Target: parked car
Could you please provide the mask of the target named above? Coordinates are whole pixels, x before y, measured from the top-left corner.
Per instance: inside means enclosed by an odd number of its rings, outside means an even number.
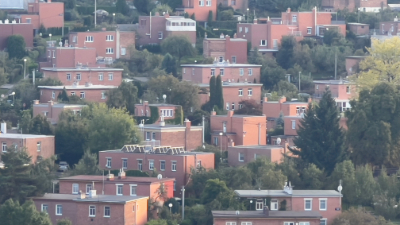
[[[68,170],[69,168],[69,166],[67,162],[63,161],[62,160],[59,164],[59,167],[58,171],[64,172]]]

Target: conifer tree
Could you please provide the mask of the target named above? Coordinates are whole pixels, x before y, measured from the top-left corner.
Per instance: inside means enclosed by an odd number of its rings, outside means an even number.
[[[164,57],[164,58],[162,62],[162,69],[164,69],[166,73],[171,74],[176,77],[177,77],[176,62],[175,58],[171,55],[168,52]]]
[[[224,102],[223,95],[222,82],[220,74],[216,79],[215,96],[215,105],[221,110],[225,109],[224,108]]]
[[[213,108],[216,103],[216,98],[215,100],[216,94],[216,80],[215,76],[212,76],[210,80],[209,87],[210,85],[210,98],[209,102],[210,108]]]
[[[340,116],[335,100],[331,97],[331,91],[327,89],[318,105],[309,105],[308,109],[300,123],[298,131],[298,137],[293,141],[299,150],[291,149],[290,150],[294,155],[298,155],[303,162],[315,164],[320,169],[324,169],[329,174],[334,170],[335,164],[344,160],[345,156],[343,142],[344,144],[344,134],[339,124]]]

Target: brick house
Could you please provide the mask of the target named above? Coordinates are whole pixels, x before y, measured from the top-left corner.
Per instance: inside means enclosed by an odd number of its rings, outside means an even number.
[[[216,58],[221,62],[224,60],[229,60],[233,64],[237,64],[235,63],[242,64],[247,63],[247,40],[242,38],[236,38],[235,35],[232,39],[227,35],[225,36],[221,34],[220,38],[209,38],[205,37],[203,41],[203,56],[206,57]]]
[[[150,145],[155,147],[162,146],[181,147],[188,151],[192,151],[203,144],[203,126],[192,126],[190,121],[186,119],[184,122],[184,125],[171,125],[161,121],[159,124],[140,124],[139,127],[140,130],[143,135],[143,144]]]
[[[138,36],[137,44],[140,45],[159,44],[166,38],[170,36],[177,35],[182,35],[187,37],[194,47],[196,43],[196,21],[191,19],[180,16],[171,16],[167,13],[161,17],[157,12],[153,17],[150,13],[150,16],[139,16],[138,22],[139,21],[137,30]]]
[[[369,35],[370,30],[369,29],[369,24],[357,23],[348,23],[347,25],[348,29],[356,35]]]
[[[385,8],[387,7],[387,0],[370,0],[366,1],[360,0],[322,0],[321,4],[322,8],[326,11],[331,11],[329,12],[340,10],[347,9],[351,12],[353,12],[357,10],[359,11],[366,12],[379,12],[382,7]]]
[[[47,103],[41,104],[39,104],[39,100],[34,100],[33,109],[33,117],[37,116],[38,115],[44,115],[48,120],[51,124],[57,124],[59,119],[59,115],[64,111],[66,110],[70,110],[74,112],[74,114],[79,114],[86,105],[68,104],[59,103],[51,101]]]
[[[179,190],[181,186],[185,186],[190,180],[191,169],[202,166],[206,169],[214,169],[215,164],[214,157],[214,153],[202,152],[187,152],[182,150],[182,148],[159,147],[141,146],[124,146],[124,148],[120,150],[108,150],[99,152],[99,164],[101,169],[110,170],[123,168],[123,159],[126,159],[127,170],[137,170],[145,172],[152,172],[155,170],[165,178],[175,178],[176,181],[174,187],[174,196],[179,196],[180,194]]]
[[[99,31],[77,32],[73,32],[69,33],[68,44],[72,47],[84,48],[84,47],[96,49],[97,57],[108,58],[113,61],[120,58],[130,58],[129,46],[135,46],[135,31],[121,31],[118,29],[115,31],[104,31],[106,30]]]
[[[396,17],[392,20],[394,21],[390,21],[380,22],[377,31],[374,31],[378,34],[384,35],[388,35],[397,36],[398,33],[400,33],[399,24],[398,18]]]
[[[153,177],[141,177],[119,176],[114,178],[114,174],[109,174],[105,176],[83,175],[59,178],[59,194],[79,194],[79,190],[89,195],[90,190],[96,190],[96,193],[107,195],[124,196],[148,196],[152,199],[155,199],[159,196],[158,191],[161,187],[165,188],[167,198],[172,198],[175,179],[173,178],[164,178],[160,179]],[[122,168],[127,168],[127,159],[123,159]]]
[[[84,84],[86,85],[77,85],[79,84],[68,86],[37,86],[40,91],[40,103],[46,103],[50,101],[56,101],[59,94],[63,91],[64,87],[68,96],[74,95],[78,96],[82,99],[93,102],[107,102],[107,97],[106,93],[111,89],[118,88],[118,86],[108,85],[93,85],[89,83]]]
[[[347,75],[351,75],[359,72],[359,66],[360,62],[366,58],[366,56],[347,56],[345,61],[346,71],[347,71]]]
[[[269,158],[271,162],[280,163],[283,159],[283,154],[286,154],[288,151],[288,149],[282,146],[278,145],[241,145],[237,146],[228,146],[228,162],[229,166],[242,166],[255,160],[260,157],[265,157]]]
[[[350,109],[351,107],[350,103],[349,103],[351,99],[355,98],[357,96],[356,89],[355,85],[350,82],[346,80],[315,80],[314,82],[315,88],[314,93],[314,97],[317,101],[321,98],[322,98],[324,91],[325,93],[326,88],[329,88],[332,94],[332,96],[336,102],[338,107],[341,112],[343,112]]]
[[[342,195],[340,192],[333,190],[293,190],[289,182],[289,186],[286,183],[283,190],[235,190],[235,192],[241,199],[248,201],[252,199],[251,208],[261,212],[267,207],[270,209],[270,212],[289,212],[294,215],[300,212],[314,212],[315,215],[319,214],[320,223],[315,224],[328,225],[332,223],[335,217],[341,214],[342,207],[341,203]],[[293,225],[296,223],[286,224],[289,225]],[[271,222],[266,224],[272,224]],[[306,221],[311,223],[311,221]]]
[[[87,224],[122,225],[143,225],[147,222],[148,200],[150,198],[143,196],[126,196],[104,195],[96,195],[96,191],[94,190],[87,196],[84,194],[80,195],[70,194],[50,194],[46,193],[43,197],[33,197],[32,199],[34,202],[37,210],[41,212],[46,212],[49,216],[53,224],[57,224],[57,221],[61,219],[69,219],[74,224]]]
[[[281,18],[265,19],[254,20],[254,23],[237,23],[237,37],[246,39],[249,42],[251,42],[252,50],[256,47],[262,54],[271,55],[278,51],[281,40],[283,36],[294,36],[297,41],[303,40],[306,37],[323,37],[324,30],[336,30],[344,36],[346,36],[346,25],[344,21],[333,21],[332,16],[330,12],[317,12],[316,7],[310,12],[292,12],[289,8],[286,12],[282,12]]]
[[[214,60],[214,64],[182,64],[182,80],[189,81],[193,83],[205,84],[209,84],[210,79],[212,76],[216,76],[221,75],[222,81],[227,83],[232,82],[232,83],[249,82],[260,83],[260,71],[262,65],[246,64],[233,64],[228,61],[224,61],[224,59],[222,56],[219,58]]]
[[[248,7],[248,0],[218,0],[217,3],[217,5],[223,4],[221,5],[227,7],[232,7],[235,11],[239,11],[243,13],[246,12],[246,11]]]
[[[3,51],[6,47],[7,49],[7,40],[9,36],[16,35],[20,35],[24,37],[24,39],[27,48],[32,48],[33,46],[33,28],[32,24],[26,23],[16,23],[16,21],[15,20],[10,22],[7,18],[4,22],[0,19],[0,50]]]
[[[62,27],[64,26],[64,2],[52,2],[51,0],[47,0],[47,2],[36,0],[34,2],[28,3],[28,14],[24,14],[20,15],[21,22],[26,23],[31,23],[36,32],[42,24],[45,28]]]
[[[45,135],[21,134],[7,133],[7,129],[5,123],[2,123],[1,126],[2,127],[0,137],[0,142],[2,146],[0,153],[0,158],[2,153],[6,153],[8,147],[14,147],[18,149],[25,149],[31,158],[31,162],[35,163],[44,159],[49,158],[55,154],[55,136]]]
[[[94,85],[108,85],[119,86],[122,82],[122,75],[123,69],[118,68],[104,67],[99,68],[95,67],[81,67],[79,66],[74,68],[66,68],[56,67],[54,68],[50,67],[46,67],[42,68],[43,74],[43,78],[51,78],[59,80],[65,85],[73,85],[77,82],[82,83],[90,83]]]
[[[218,115],[213,111],[210,117],[211,143],[215,145],[220,147],[222,151],[228,150],[228,146],[239,145],[249,146],[254,145],[266,145],[266,116],[242,115],[234,115],[234,111],[230,110],[229,109],[227,115]]]
[[[74,68],[86,66],[87,67],[94,66],[98,67],[99,66],[104,67],[104,65],[98,65],[96,58],[96,48],[85,48],[63,47],[55,47],[49,46],[46,48],[47,52],[47,62],[39,62],[40,68],[48,67],[57,68]]]
[[[207,22],[211,10],[213,19],[214,20],[216,19],[217,9],[217,0],[198,0],[200,1],[192,0],[187,0],[189,1],[182,0],[182,2],[183,8],[177,8],[176,11],[178,12],[182,12],[186,13],[190,16],[194,15],[196,21]]]
[[[135,104],[135,116],[138,117],[151,117],[151,107],[155,107],[157,110],[159,114],[159,116],[158,120],[153,123],[158,125],[161,120],[161,116],[163,116],[165,121],[166,120],[174,120],[176,117],[176,110],[180,110],[181,106],[177,105],[162,103],[153,104],[149,104],[148,101],[143,101],[143,103]]]

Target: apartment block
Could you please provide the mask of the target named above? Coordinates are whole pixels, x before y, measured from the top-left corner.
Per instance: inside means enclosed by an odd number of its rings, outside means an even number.
[[[346,69],[347,73],[347,75],[351,75],[357,73],[358,73],[359,69],[359,65],[361,61],[362,61],[367,57],[365,56],[347,56],[345,62]]]
[[[182,16],[171,16],[167,13],[161,17],[157,12],[154,16],[139,16],[139,22],[137,31],[138,37],[137,44],[140,45],[159,44],[167,37],[175,35],[179,35],[186,36],[194,47],[196,43],[196,21]]]
[[[213,19],[214,20],[216,19],[217,9],[217,0],[198,0],[200,1],[194,0],[189,0],[187,1],[182,1],[183,8],[177,8],[176,11],[179,12],[186,13],[190,16],[194,16],[196,21],[207,22],[211,10]]]
[[[228,146],[228,160],[229,166],[242,166],[254,161],[258,158],[268,158],[271,162],[278,163],[282,162],[283,158],[283,154],[287,153],[289,151],[285,145],[285,147],[278,145],[240,145],[236,146]]]
[[[382,7],[385,9],[388,5],[386,0],[369,0],[365,1],[361,0],[323,0],[321,3],[322,8],[326,11],[330,11],[330,12],[334,11],[347,9],[351,12],[353,12],[357,10],[359,11],[366,12],[379,12]]]
[[[349,103],[351,99],[357,97],[356,88],[356,86],[350,82],[346,80],[318,80],[314,81],[315,88],[314,93],[314,98],[318,101],[321,97],[322,99],[323,94],[326,90],[328,87],[332,94],[332,96],[335,100],[340,111],[343,112],[350,109],[351,107],[350,103]]]
[[[68,96],[78,96],[82,99],[92,102],[107,102],[107,97],[106,93],[110,90],[118,87],[119,86],[107,85],[92,85],[91,83],[87,83],[84,85],[79,85],[79,83],[75,83],[74,85],[68,86],[37,86],[40,91],[40,103],[46,103],[50,101],[56,101],[59,94],[63,92],[64,87]]]
[[[50,194],[46,193],[43,197],[33,197],[32,199],[34,202],[37,210],[48,214],[53,224],[57,224],[57,221],[61,219],[68,219],[74,224],[91,224],[114,225],[130,225],[134,224],[139,225],[143,225],[147,223],[148,201],[149,197],[141,196],[126,196],[104,195],[97,195],[95,190],[92,190],[88,196],[84,194],[79,195],[71,194]]]
[[[214,169],[215,162],[214,159],[214,153],[200,152],[189,152],[185,151],[181,148],[176,148],[164,146],[159,147],[143,146],[133,146],[126,145],[122,149],[114,150],[99,151],[99,164],[101,169],[109,170],[112,169],[119,169],[123,167],[123,159],[127,159],[127,170],[137,170],[145,172],[152,172],[155,170],[165,178],[175,178],[174,196],[180,196],[180,188],[189,182],[192,169],[203,167],[206,169]]]
[[[87,48],[63,47],[55,47],[50,45],[46,48],[47,52],[47,61],[39,63],[41,69],[47,67],[56,68],[69,68],[84,67],[82,66],[89,67],[105,67],[105,64],[98,64],[97,59],[96,52],[96,48]]]
[[[158,125],[161,121],[161,117],[163,117],[164,121],[168,120],[172,120],[176,118],[176,110],[180,110],[181,106],[177,105],[162,103],[153,104],[149,104],[148,101],[143,101],[143,103],[137,104],[135,104],[135,116],[138,117],[151,117],[152,108],[154,109],[152,110],[157,110],[160,117],[157,121],[153,122]]]
[[[233,64],[242,64],[247,63],[247,40],[242,38],[236,38],[236,35],[231,39],[228,35],[224,36],[225,35],[221,34],[220,38],[208,38],[207,33],[203,41],[203,56],[218,59],[219,62],[228,61]]]
[[[84,107],[88,107],[86,105],[70,104],[57,103],[57,102],[50,101],[47,103],[40,104],[38,100],[34,100],[33,109],[33,117],[34,117],[38,115],[42,115],[46,117],[51,124],[57,124],[61,113],[66,110],[70,110],[75,114],[80,114],[80,113]]]
[[[262,65],[246,64],[235,64],[225,60],[221,55],[219,58],[215,58],[213,64],[182,64],[182,79],[194,83],[204,84],[208,84],[212,76],[216,76],[221,75],[221,79],[223,82],[240,83],[247,82],[256,83],[260,83],[260,71]]]
[[[53,2],[50,0],[44,1],[34,0],[34,2],[28,2],[28,14],[20,14],[21,22],[25,23],[29,23],[33,25],[33,30],[34,28],[36,32],[42,24],[46,28],[60,27],[64,27],[64,2]]]
[[[327,225],[332,224],[333,220],[342,213],[342,194],[335,190],[294,190],[289,181],[289,184],[286,183],[283,190],[235,190],[237,196],[246,201],[252,200],[250,208],[256,211],[265,213],[267,206],[269,210],[269,215],[276,215],[275,219],[286,219],[285,221],[289,222],[288,225],[303,224],[314,224]],[[268,216],[263,216],[264,223],[257,222],[253,224],[277,224],[275,223],[271,223]],[[292,214],[293,218],[278,218],[284,215],[288,216]],[[234,219],[235,217],[229,217],[229,219]],[[244,221],[243,216],[240,221]],[[317,217],[319,221],[314,221]],[[279,213],[285,213],[279,216]],[[259,221],[254,218],[253,221]],[[339,191],[342,186],[339,186]],[[258,214],[253,211],[254,214]]]
[[[5,50],[6,47],[7,49],[7,41],[9,36],[16,35],[21,35],[24,39],[27,48],[32,48],[33,46],[33,36],[34,38],[33,28],[32,24],[26,23],[17,23],[17,20],[9,21],[7,18],[4,22],[0,19],[0,49],[1,51]]]
[[[165,121],[161,121],[157,124],[139,124],[139,128],[143,136],[143,145],[149,145],[155,147],[164,146],[177,147],[181,147],[187,151],[192,151],[203,144],[203,126],[192,126],[190,121],[186,119],[184,122],[184,125],[177,125],[165,124]]]
[[[68,43],[71,47],[84,48],[95,48],[97,57],[113,61],[120,58],[130,58],[130,54],[129,47],[135,47],[135,42],[136,36],[134,31],[121,31],[118,29],[115,31],[108,31],[104,30],[100,31],[74,32],[69,33],[69,39]]]
[[[228,146],[241,145],[247,146],[256,145],[266,145],[266,116],[242,115],[235,115],[233,110],[228,110],[227,115],[218,115],[213,111],[210,117],[210,125],[212,144],[220,147],[222,151],[228,150]]]
[[[174,178],[163,178],[159,179],[155,177],[135,177],[125,176],[125,172],[120,172],[119,176],[114,178],[114,174],[108,174],[104,176],[86,175],[81,175],[59,178],[59,194],[73,194],[78,195],[80,191],[89,195],[91,190],[96,190],[96,193],[104,195],[125,196],[148,196],[153,200],[159,197],[159,189],[162,188],[167,191],[166,198],[173,198],[173,191],[175,180]],[[122,169],[126,169],[128,166],[128,159],[122,159]]]
[[[119,86],[122,82],[122,75],[123,69],[118,68],[104,67],[94,67],[78,66],[74,68],[50,67],[46,67],[42,68],[44,78],[51,78],[59,80],[65,85],[69,86],[73,85],[78,82],[83,84],[88,83],[95,85],[106,85]]]
[[[348,23],[347,25],[348,29],[356,35],[369,35],[370,30],[369,29],[369,24],[357,23]]]
[[[6,153],[8,148],[11,147],[18,149],[25,149],[31,158],[31,162],[34,163],[39,162],[44,159],[49,158],[55,154],[55,136],[42,135],[22,134],[7,133],[6,123],[2,123],[1,128],[0,141],[2,148],[0,152],[0,162],[1,160],[1,154]]]

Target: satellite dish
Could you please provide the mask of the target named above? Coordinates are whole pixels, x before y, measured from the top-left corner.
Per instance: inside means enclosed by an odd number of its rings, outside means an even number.
[[[157,179],[162,179],[162,174],[158,174]]]
[[[276,141],[277,145],[280,145],[281,143],[281,138],[278,137]]]

